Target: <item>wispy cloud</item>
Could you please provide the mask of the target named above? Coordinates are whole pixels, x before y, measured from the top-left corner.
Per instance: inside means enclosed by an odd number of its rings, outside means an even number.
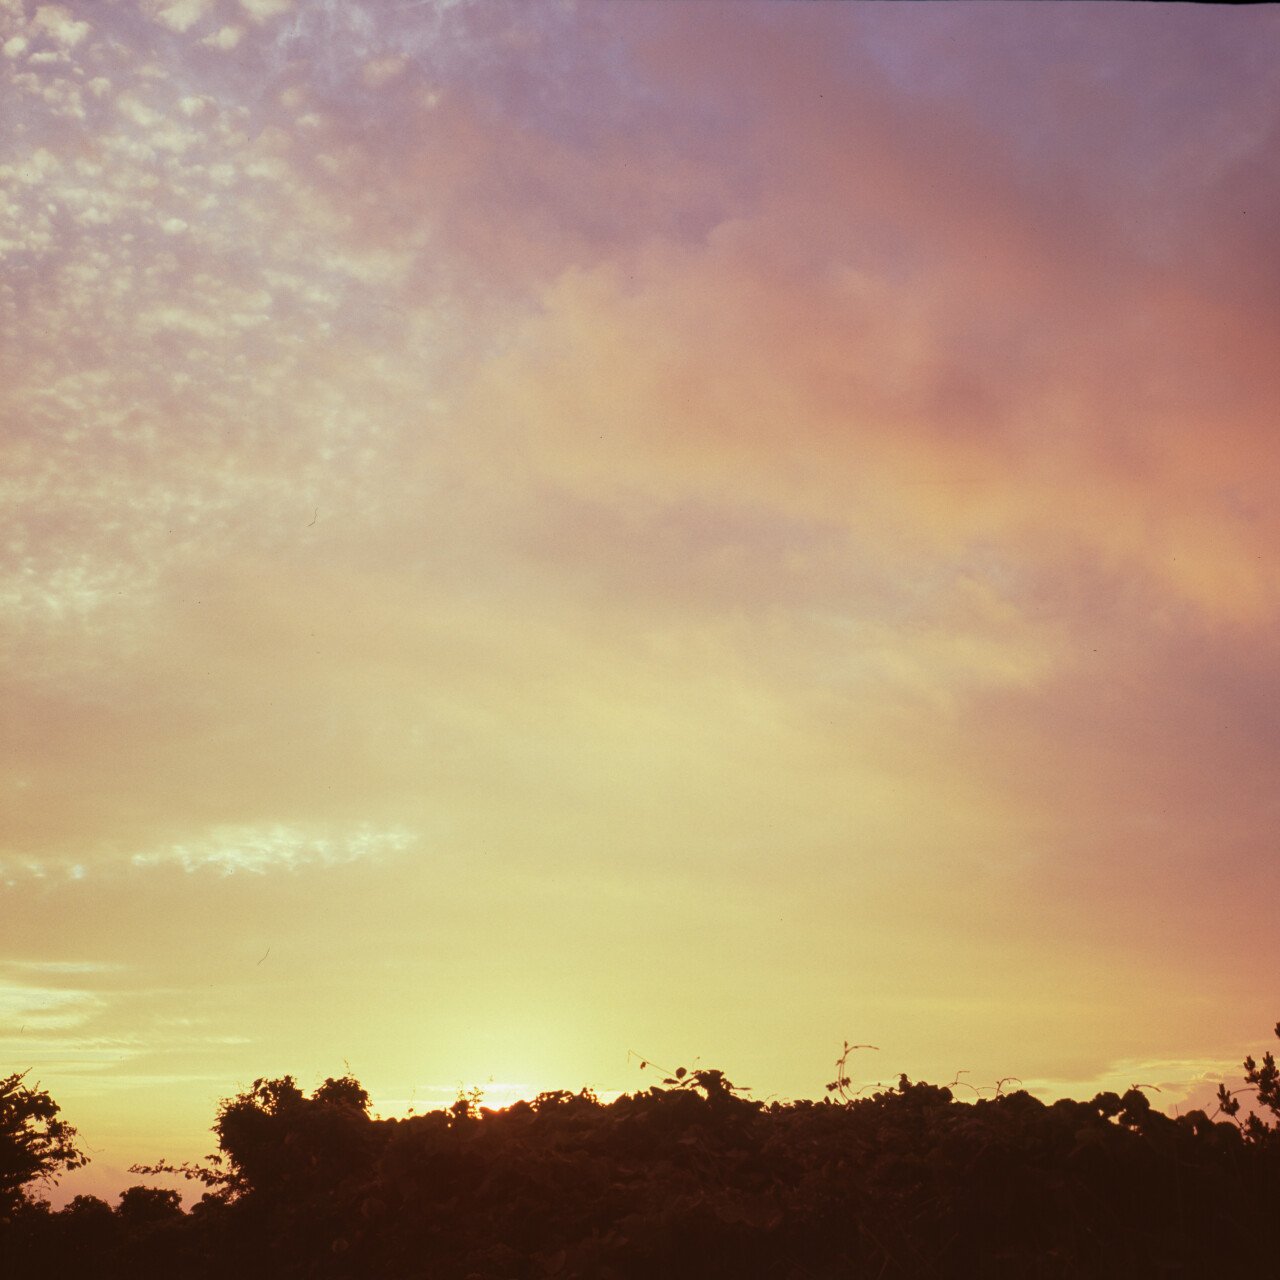
[[[11,972],[50,975],[105,974],[119,972],[123,967],[119,963],[88,960],[40,959],[14,959],[12,960],[0,960],[0,968]]]
[[[215,0],[145,0],[143,7],[155,20],[180,33],[184,33],[207,16],[215,8]]]
[[[63,988],[21,985],[0,987],[0,1020],[6,1025],[28,1026],[35,1032],[55,1030],[60,1031],[82,1026],[104,1006],[101,998],[89,991]]]
[[[369,858],[375,859],[403,851],[413,844],[413,834],[402,830],[380,831],[366,828],[339,835],[316,834],[282,825],[264,828],[217,827],[202,839],[157,850],[133,854],[133,866],[143,867],[175,862],[188,872],[210,868],[229,875],[238,872],[260,874],[277,869],[290,869],[310,863],[327,865]]]

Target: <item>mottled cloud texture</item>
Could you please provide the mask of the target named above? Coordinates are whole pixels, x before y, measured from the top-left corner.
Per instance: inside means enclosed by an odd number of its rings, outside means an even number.
[[[1159,1075],[1173,1104],[1237,1061],[1274,1022],[1276,865],[1280,488],[1280,14],[1161,6],[386,3],[369,0],[0,0],[0,1053],[37,1073],[104,1155],[85,1177],[104,1187],[131,1161],[204,1150],[216,1100],[259,1074],[294,1071],[307,1083],[349,1065],[379,1098],[425,1100],[462,1083],[633,1088],[625,1051],[712,1063],[763,1092],[817,1093],[842,1038],[875,1040],[889,1074],[1021,1078],[1067,1093]]]

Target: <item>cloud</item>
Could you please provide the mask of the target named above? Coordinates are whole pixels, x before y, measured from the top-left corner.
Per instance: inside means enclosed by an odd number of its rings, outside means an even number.
[[[0,984],[0,1021],[7,1027],[30,1027],[33,1034],[45,1032],[63,1032],[85,1025],[103,1006],[102,1000],[91,991],[40,986]]]
[[[1141,1088],[1156,1109],[1174,1114],[1184,1114],[1193,1109],[1200,1109],[1215,1115],[1217,1086],[1224,1082],[1230,1087],[1242,1074],[1239,1062],[1223,1057],[1205,1059],[1129,1059],[1107,1062],[1097,1073],[1070,1078],[1028,1079],[1019,1084],[1046,1101],[1058,1098],[1089,1099],[1106,1090],[1122,1095],[1133,1087]]]
[[[204,38],[201,43],[224,52],[229,51],[237,47],[244,35],[244,29],[236,26],[228,25],[220,27],[218,31]]]
[[[1023,541],[1037,527],[1132,561],[1203,605],[1259,619],[1275,596],[1271,561],[1277,533],[1253,495],[1240,506],[1223,500],[1245,454],[1267,469],[1258,391],[1272,380],[1253,349],[1256,311],[1223,312],[1213,293],[1189,289],[1130,250],[1128,225],[1085,188],[1056,175],[1054,203],[971,120],[927,102],[887,111],[874,86],[828,85],[829,117],[803,119],[785,70],[762,91],[779,102],[768,135],[753,140],[789,178],[697,243],[663,245],[594,267],[572,266],[544,289],[538,310],[479,382],[489,400],[478,412],[524,423],[539,455],[592,486],[609,474],[626,483],[719,491],[731,484],[751,500],[912,531],[954,548],[967,540]],[[1218,438],[1219,476],[1205,475],[1205,434]],[[1105,282],[1115,297],[1104,319],[1095,310]]]
[[[293,8],[294,0],[240,0],[241,7],[252,20],[259,23],[265,22],[286,12]]]
[[[111,962],[80,960],[55,960],[51,959],[31,960],[0,960],[0,967],[21,973],[33,973],[43,975],[65,975],[110,973],[119,971],[121,966]]]
[[[401,55],[372,60],[364,64],[361,72],[364,83],[371,89],[378,89],[388,84],[404,72],[406,61]]]
[[[146,10],[154,20],[180,33],[184,33],[206,16],[214,8],[213,0],[147,0]]]
[[[131,94],[121,94],[117,99],[117,109],[129,120],[145,129],[153,127],[161,121],[163,117],[160,113],[147,106]]]
[[[189,872],[209,868],[228,875],[240,872],[259,874],[278,869],[292,869],[308,863],[332,864],[402,852],[414,842],[411,833],[399,830],[381,831],[367,828],[334,835],[309,833],[299,829],[278,825],[270,827],[217,827],[203,837],[166,848],[132,855],[133,866],[146,867],[173,861]]]
[[[33,30],[42,32],[62,46],[74,46],[80,43],[92,28],[87,21],[74,19],[68,9],[60,5],[42,5],[37,7],[31,22]]]

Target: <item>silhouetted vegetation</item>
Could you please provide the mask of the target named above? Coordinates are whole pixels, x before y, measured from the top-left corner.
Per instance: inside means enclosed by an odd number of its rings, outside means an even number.
[[[308,1097],[292,1077],[261,1081],[221,1105],[214,1124],[220,1151],[201,1166],[137,1168],[140,1174],[183,1172],[204,1189],[187,1213],[175,1192],[137,1185],[124,1192],[117,1207],[82,1195],[58,1212],[27,1194],[12,1199],[0,1230],[0,1272],[8,1276],[188,1277],[679,1277],[1218,1277],[1246,1268],[1263,1277],[1280,1275],[1280,1090],[1273,1056],[1245,1060],[1245,1089],[1220,1092],[1218,1112],[1169,1117],[1154,1109],[1142,1088],[1046,1105],[1020,1088],[962,1103],[949,1088],[907,1080],[861,1097],[850,1085],[847,1045],[826,1099],[768,1104],[748,1098],[719,1071],[680,1069],[658,1086],[603,1105],[591,1092],[554,1091],[498,1111],[465,1094],[450,1108],[401,1119],[375,1120],[366,1091],[352,1078],[329,1079]],[[28,1153],[27,1181],[81,1160],[41,1094],[26,1094],[26,1111],[4,1112],[3,1140]]]
[[[86,1163],[86,1158],[75,1145],[76,1130],[58,1117],[60,1109],[47,1092],[26,1086],[24,1073],[16,1073],[0,1080],[0,1217],[8,1216],[22,1201],[24,1188],[36,1180],[48,1180],[61,1172],[79,1167]]]

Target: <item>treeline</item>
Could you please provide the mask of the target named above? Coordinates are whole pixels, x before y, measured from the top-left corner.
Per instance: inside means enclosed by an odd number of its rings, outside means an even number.
[[[961,1103],[949,1088],[908,1081],[867,1096],[851,1095],[843,1069],[824,1100],[765,1104],[745,1097],[718,1071],[680,1071],[658,1086],[603,1105],[591,1092],[553,1092],[494,1111],[465,1096],[450,1108],[401,1119],[373,1119],[365,1090],[351,1077],[328,1080],[308,1097],[291,1078],[264,1080],[222,1105],[214,1124],[219,1154],[182,1172],[204,1186],[200,1200],[184,1212],[176,1192],[137,1185],[116,1206],[82,1195],[56,1213],[6,1176],[4,1141],[18,1131],[0,1093],[0,1273],[8,1277],[386,1277],[593,1277],[953,1277],[957,1278],[1160,1277],[1280,1276],[1280,1103],[1274,1059],[1244,1063],[1255,1114],[1240,1116],[1239,1098],[1222,1088],[1215,1117],[1197,1110],[1173,1119],[1154,1109],[1142,1088],[1046,1105],[1022,1090]],[[79,1157],[64,1124],[39,1173]],[[57,1120],[47,1114],[19,1129],[29,1137]],[[163,1164],[138,1173],[175,1172]]]

